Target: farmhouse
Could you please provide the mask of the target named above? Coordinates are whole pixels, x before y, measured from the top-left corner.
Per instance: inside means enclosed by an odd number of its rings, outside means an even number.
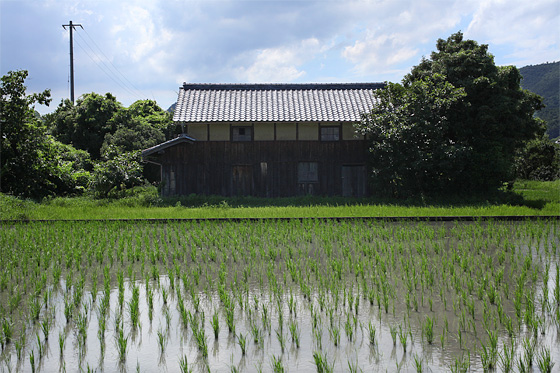
[[[368,194],[366,172],[367,145],[365,139],[355,131],[354,124],[360,121],[361,115],[373,107],[373,90],[383,88],[383,83],[307,84],[184,84],[179,92],[173,120],[183,127],[183,133],[178,137],[143,151],[143,160],[161,165],[162,196],[198,194],[231,196],[240,195],[279,197],[308,194],[319,195],[363,196]]]

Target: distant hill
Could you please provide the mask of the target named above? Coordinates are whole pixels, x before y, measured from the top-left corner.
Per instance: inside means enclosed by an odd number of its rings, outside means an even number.
[[[538,112],[537,116],[547,122],[547,133],[551,139],[560,137],[560,132],[559,113],[560,109],[559,100],[560,76],[560,62],[554,62],[535,65],[531,65],[520,68],[519,70],[523,78],[521,82],[522,87],[543,97],[543,100],[546,107]]]
[[[168,113],[169,111],[172,115],[174,113],[176,105],[176,103],[173,103],[167,110]]]

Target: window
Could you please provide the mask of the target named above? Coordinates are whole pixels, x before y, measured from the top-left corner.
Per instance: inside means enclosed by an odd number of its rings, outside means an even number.
[[[232,127],[232,140],[235,141],[251,141],[252,139],[252,128],[248,126],[246,127],[234,126],[236,127]]]
[[[318,182],[318,162],[300,162],[298,165],[298,182],[301,183]]]
[[[321,127],[320,130],[321,137],[321,141],[338,141],[340,137],[340,127]]]

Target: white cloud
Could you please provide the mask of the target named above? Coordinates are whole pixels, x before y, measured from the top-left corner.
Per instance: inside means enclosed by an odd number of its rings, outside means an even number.
[[[455,1],[442,2],[438,1],[420,0],[416,1],[404,1],[373,3],[364,13],[370,19],[362,18],[363,30],[355,33],[341,52],[342,57],[353,63],[356,74],[367,76],[373,72],[382,73],[393,71],[400,66],[409,67],[418,62],[428,43],[432,50],[436,40],[444,32],[454,32],[459,25],[465,11],[463,2]]]
[[[122,23],[115,25],[112,31],[116,37],[116,44],[118,48],[131,57],[133,62],[138,62],[144,57],[150,54],[159,42],[158,38],[159,34],[156,30],[153,18],[153,14],[147,9],[134,5],[123,5],[124,17],[119,17],[122,21]]]
[[[356,65],[357,70],[361,73],[366,74],[369,70],[378,69],[385,70],[396,64],[404,62],[417,55],[418,49],[409,47],[403,40],[403,36],[398,34],[375,34],[369,35],[361,40],[357,40],[353,45],[345,47],[342,55]]]
[[[314,38],[310,38],[302,41],[294,45],[284,46],[273,48],[267,48],[257,52],[253,62],[247,67],[239,67],[236,71],[236,76],[240,81],[253,82],[288,82],[296,80],[302,77],[307,73],[303,70],[299,70],[298,67],[308,60],[314,58],[314,56],[322,51],[321,45],[318,40]]]
[[[527,64],[558,60],[560,17],[560,3],[556,0],[528,1],[517,1],[489,0],[479,3],[473,14],[472,19],[465,33],[466,37],[488,44],[491,52],[500,48],[505,48],[509,51],[496,57],[503,63],[521,66]]]

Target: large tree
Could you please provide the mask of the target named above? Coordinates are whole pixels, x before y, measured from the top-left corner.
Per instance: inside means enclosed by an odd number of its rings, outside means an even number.
[[[75,105],[69,100],[62,101],[54,113],[46,115],[45,119],[53,135],[59,140],[64,143],[73,145],[76,148],[88,151],[92,158],[96,160],[101,157],[101,149],[106,134],[114,132],[115,126],[111,120],[116,113],[122,108],[122,104],[111,94],[107,93],[103,96],[96,93],[89,93],[80,97],[77,101]]]
[[[175,126],[172,121],[171,114],[162,110],[155,101],[149,100],[140,100],[135,102],[127,108],[120,109],[113,117],[110,122],[114,131],[106,134],[101,150],[102,158],[109,159],[112,155],[124,152],[142,150],[158,144],[166,140],[167,135],[171,135],[172,130]]]
[[[369,135],[374,184],[392,186],[390,190],[393,194],[404,195],[427,193],[464,193],[494,190],[513,179],[515,154],[529,140],[541,135],[544,130],[543,123],[532,115],[543,106],[541,97],[520,88],[520,75],[518,70],[511,66],[500,67],[495,65],[493,57],[488,51],[488,46],[472,40],[464,40],[462,33],[458,32],[445,40],[437,40],[437,51],[433,52],[429,59],[424,58],[403,80],[401,84],[390,84],[387,89],[376,93],[377,104],[370,113],[364,115],[360,128],[364,134]]]
[[[27,71],[9,71],[1,80],[0,91],[1,160],[0,176],[2,192],[24,197],[39,198],[50,195],[59,195],[75,193],[84,188],[87,183],[88,175],[84,169],[89,161],[89,155],[58,142],[48,134],[44,125],[35,115],[34,107],[36,103],[49,105],[50,99],[50,91],[27,95],[24,83],[28,75]]]

